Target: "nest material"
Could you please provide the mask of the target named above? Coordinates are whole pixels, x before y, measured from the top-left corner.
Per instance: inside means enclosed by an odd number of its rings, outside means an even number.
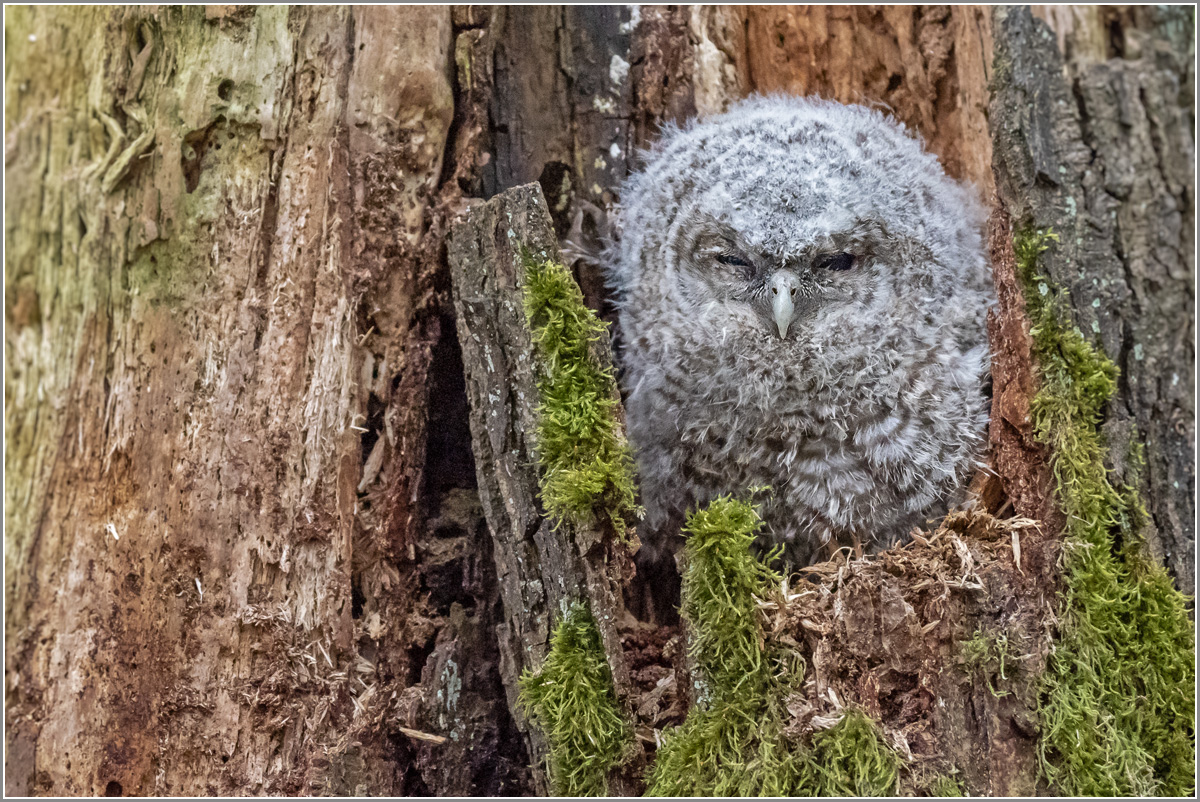
[[[944,710],[944,694],[950,684],[978,682],[996,697],[1027,689],[1050,648],[1051,592],[1044,570],[1029,570],[1031,550],[1041,557],[1045,545],[1035,521],[1019,518],[1002,520],[982,511],[953,511],[933,533],[914,533],[911,542],[870,557],[854,558],[843,552],[830,561],[806,569],[783,586],[776,598],[761,601],[767,639],[790,647],[808,663],[801,689],[787,700],[786,736],[802,741],[840,721],[847,707],[860,707],[881,726],[887,740],[913,769],[926,762],[939,762],[947,752],[944,742],[957,729]],[[1031,593],[1041,604],[1017,604],[1018,598]]]
[[[970,740],[982,747],[981,734],[967,731],[973,698],[1025,726],[1030,747],[1036,738],[1035,681],[1051,645],[1054,556],[1034,521],[1021,518],[1000,519],[978,509],[951,512],[933,532],[913,532],[911,542],[874,555],[855,557],[844,549],[832,559],[795,574],[758,602],[765,645],[784,672],[802,671],[803,679],[785,701],[784,739],[800,750],[812,748],[814,736],[839,724],[850,710],[860,710],[875,721],[902,762],[901,790],[926,793],[962,763],[953,756]],[[646,697],[638,707],[650,714],[636,728],[646,741],[665,726],[661,685],[687,689],[689,681],[655,677],[659,681],[640,689]],[[663,660],[662,671],[678,675],[682,669]]]

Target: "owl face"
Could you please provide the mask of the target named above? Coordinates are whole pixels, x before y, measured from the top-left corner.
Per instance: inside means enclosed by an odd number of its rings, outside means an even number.
[[[800,253],[780,253],[762,245],[733,225],[708,216],[701,225],[682,229],[670,261],[678,266],[674,279],[682,308],[691,309],[697,318],[720,322],[722,317],[748,324],[741,329],[745,335],[759,339],[797,342],[825,312],[864,297],[879,287],[874,247],[860,237],[830,237],[827,243],[803,249]]]
[[[800,370],[805,355],[819,355],[825,374],[844,373],[839,361],[861,375],[864,360],[877,373],[908,353],[915,359],[937,346],[929,330],[955,324],[954,294],[987,274],[981,259],[979,206],[902,127],[874,110],[809,99],[761,98],[747,101],[725,115],[667,132],[642,171],[632,176],[622,192],[622,238],[611,264],[625,331],[640,335],[649,348],[670,358],[676,340],[680,347],[769,356],[770,362]]]

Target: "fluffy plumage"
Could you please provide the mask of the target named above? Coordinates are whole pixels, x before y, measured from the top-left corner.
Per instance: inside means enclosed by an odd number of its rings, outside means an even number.
[[[986,414],[983,384],[989,363],[984,319],[993,294],[982,239],[983,211],[971,192],[951,179],[903,126],[873,109],[813,99],[774,97],[747,100],[721,115],[668,131],[622,190],[618,241],[611,244],[605,259],[618,304],[630,439],[636,450],[646,515],[642,541],[658,553],[689,509],[723,494],[767,486],[763,509],[768,543],[783,542],[793,563],[806,564],[823,553],[822,543],[884,545],[902,538],[913,525],[942,510],[982,448]]]

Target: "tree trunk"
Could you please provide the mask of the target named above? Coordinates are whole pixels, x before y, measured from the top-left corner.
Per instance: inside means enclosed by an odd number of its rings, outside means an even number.
[[[7,791],[20,794],[147,794],[500,792],[527,787],[526,757],[514,740],[496,664],[496,587],[467,450],[464,397],[429,412],[430,393],[462,394],[446,299],[437,204],[455,103],[452,81],[453,33],[450,8],[163,7],[156,9],[15,8],[7,11],[7,425],[6,569]],[[419,733],[431,728],[450,740],[435,753]]]
[[[510,581],[484,514],[488,460],[472,449],[467,374],[478,357],[459,347],[445,239],[464,201],[539,182],[555,232],[584,254],[595,246],[622,179],[664,123],[716,111],[750,92],[818,93],[847,102],[884,102],[937,154],[950,174],[973,182],[995,208],[990,238],[1001,303],[991,327],[995,362],[989,509],[1011,508],[1041,527],[1007,530],[943,532],[934,571],[959,571],[943,622],[926,633],[927,589],[833,572],[817,583],[862,614],[796,638],[822,694],[850,695],[911,752],[905,790],[927,790],[929,776],[953,767],[970,793],[1037,792],[1037,674],[1050,644],[1061,522],[1047,459],[1027,417],[1038,382],[1011,245],[1015,228],[1053,229],[1059,236],[1043,267],[1054,284],[1068,289],[1073,319],[1122,369],[1104,424],[1115,482],[1136,477],[1149,511],[1148,550],[1194,593],[1194,18],[1188,9],[1057,8],[996,10],[973,7],[256,7],[6,8],[6,792],[12,794],[517,794],[540,790],[540,749],[515,704],[515,677],[542,657],[518,664]],[[660,698],[664,678],[684,678],[671,626],[630,625],[606,641],[612,666],[629,666],[629,713],[649,759],[656,731],[679,721],[686,694]],[[1026,633],[1034,659],[1007,693],[954,667],[963,638],[1001,624]],[[586,300],[604,315],[612,310],[592,259],[573,265]],[[1144,441],[1147,470],[1137,475],[1122,456]],[[798,721],[825,712],[798,704]],[[626,594],[648,593],[636,576]]]
[[[1013,70],[993,96],[995,167],[1004,205],[1019,222],[1059,234],[1045,266],[1052,283],[1068,289],[1075,323],[1099,342],[1121,370],[1118,394],[1108,409],[1104,429],[1114,461],[1113,476],[1120,483],[1130,479],[1125,457],[1134,441],[1146,444],[1147,471],[1139,486],[1151,510],[1146,540],[1155,560],[1168,566],[1184,593],[1194,595],[1195,483],[1194,337],[1195,333],[1194,58],[1194,21],[1185,9],[1077,9],[1061,24],[1059,49],[1070,54],[1066,79],[1057,49],[1038,41],[1051,31],[1012,16],[1009,52]]]

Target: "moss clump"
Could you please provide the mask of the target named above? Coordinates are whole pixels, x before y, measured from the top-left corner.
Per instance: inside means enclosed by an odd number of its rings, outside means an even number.
[[[613,689],[612,678],[599,632],[591,615],[583,604],[577,603],[571,606],[552,634],[549,654],[539,673],[535,674],[527,669],[520,678],[520,700],[523,708],[546,734],[550,745],[552,782],[555,794],[563,796],[604,796],[608,792],[607,776],[609,771],[621,762],[626,749],[632,742],[632,730],[619,710]]]
[[[928,791],[928,795],[932,797],[961,797],[965,795],[961,786],[953,777],[945,775],[941,775],[934,780],[929,786]]]
[[[1008,638],[1007,633],[986,633],[981,630],[976,630],[972,637],[961,644],[961,660],[964,668],[970,674],[984,677],[993,696],[1001,698],[1010,694],[1008,690],[998,690],[992,680],[1005,681],[1009,679],[1005,670],[1012,669],[1017,656]]]
[[[856,711],[850,711],[836,727],[814,736],[812,751],[803,751],[788,744],[782,736],[785,700],[803,678],[798,660],[766,646],[758,618],[757,601],[770,595],[782,578],[753,556],[751,549],[760,520],[752,505],[725,497],[692,515],[684,531],[687,536],[682,613],[692,631],[691,650],[702,688],[698,702],[682,726],[665,734],[650,780],[649,796],[769,796],[892,793],[896,783],[898,758],[880,742],[870,721]]]
[[[633,464],[630,449],[618,432],[616,413],[619,401],[610,367],[600,367],[592,347],[607,327],[583,302],[582,294],[567,268],[560,264],[524,257],[526,274],[525,311],[542,365],[538,381],[539,396],[538,455],[542,470],[541,493],[544,509],[556,525],[567,519],[580,523],[592,522],[598,509],[606,512],[618,532],[625,533],[625,524],[636,510]]]
[[[895,753],[883,743],[873,722],[862,711],[850,710],[835,727],[814,735],[811,754],[806,755],[796,791],[804,795],[821,796],[887,796],[895,794],[897,785],[899,761]]]
[[[759,519],[749,504],[725,497],[692,515],[684,529],[686,536],[682,615],[690,626],[692,657],[702,684],[698,704],[681,727],[665,734],[649,783],[649,796],[715,795],[720,796],[786,795],[794,783],[799,768],[786,748],[780,747],[783,694],[765,656],[755,600],[765,598],[780,578],[750,554]]]
[[[683,615],[693,627],[692,649],[696,667],[710,685],[729,692],[743,688],[757,692],[768,689],[771,675],[766,669],[756,602],[769,596],[783,578],[753,556],[750,550],[760,523],[759,515],[750,504],[725,497],[712,502],[707,508],[691,514],[684,531],[686,537],[686,568],[683,580]]]
[[[1062,297],[1038,271],[1039,258],[1055,235],[1028,231],[1016,236],[1015,247],[1018,269],[1024,286],[1041,386],[1031,405],[1035,434],[1050,450],[1057,499],[1067,520],[1064,536],[1064,594],[1061,604],[1058,642],[1043,677],[1041,758],[1046,777],[1068,796],[1191,795],[1194,789],[1194,634],[1184,601],[1165,570],[1143,558],[1140,531],[1146,516],[1134,482],[1118,490],[1110,482],[1104,464],[1106,449],[1098,428],[1105,406],[1116,388],[1117,367],[1072,324]]]

